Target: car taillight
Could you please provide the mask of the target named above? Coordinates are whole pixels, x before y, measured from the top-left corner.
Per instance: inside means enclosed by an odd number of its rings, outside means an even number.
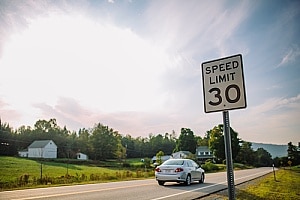
[[[183,168],[179,168],[175,169],[175,172],[180,172],[184,171]]]
[[[157,172],[161,172],[160,168],[156,168],[155,171]]]

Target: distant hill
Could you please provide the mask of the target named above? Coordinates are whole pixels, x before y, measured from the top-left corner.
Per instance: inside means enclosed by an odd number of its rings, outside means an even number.
[[[288,145],[282,145],[272,144],[256,143],[252,142],[252,147],[254,151],[255,149],[255,152],[258,148],[262,148],[269,152],[272,156],[272,158],[279,157],[286,157],[287,155],[287,153]]]

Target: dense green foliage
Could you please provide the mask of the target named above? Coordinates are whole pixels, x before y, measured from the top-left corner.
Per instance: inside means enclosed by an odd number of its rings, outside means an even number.
[[[209,137],[209,144],[210,148],[214,153],[218,160],[217,159],[218,162],[222,161],[226,159],[224,148],[225,150],[224,138],[223,129],[223,125],[217,125],[219,126],[215,126],[212,130],[208,131]],[[232,158],[234,161],[240,149],[240,144],[241,140],[238,137],[238,133],[236,132],[231,128],[230,127],[231,141],[232,154]]]
[[[299,147],[296,146],[291,143],[293,142],[289,142],[288,145],[288,160],[290,160],[293,166],[294,165],[300,165],[300,144]]]
[[[181,131],[181,133],[178,140],[177,141],[176,149],[175,150],[176,152],[181,151],[189,151],[194,154],[196,150],[197,144],[197,142],[194,135],[193,131],[190,130],[192,129],[186,128],[182,128]]]
[[[194,154],[198,145],[208,146],[214,154],[216,163],[223,163],[225,159],[223,125],[216,126],[209,130],[203,138],[199,136],[195,136],[193,131],[188,128],[182,128],[179,136],[177,139],[175,132],[155,135],[150,133],[148,137],[142,137],[132,138],[129,134],[124,136],[111,128],[100,123],[95,124],[93,128],[84,128],[71,132],[65,127],[61,128],[57,123],[55,119],[48,120],[39,120],[35,123],[33,128],[29,126],[22,126],[15,130],[6,123],[0,123],[0,155],[5,156],[14,156],[18,155],[18,151],[25,149],[35,140],[53,140],[58,147],[58,158],[67,158],[69,159],[76,158],[76,153],[81,152],[87,154],[90,160],[99,160],[116,159],[123,162],[130,158],[151,158],[159,152],[164,155],[170,155],[174,152],[181,151],[189,151]],[[251,143],[243,141],[239,138],[237,132],[230,128],[231,138],[232,155],[234,162],[238,162],[246,165],[259,166],[270,166],[273,162],[269,153],[263,149],[259,149],[255,152],[251,147]],[[299,163],[299,152],[296,147],[289,143],[289,157],[288,159],[292,161],[293,165]],[[287,160],[274,160],[275,164],[279,162],[287,163]],[[193,155],[192,159],[196,159],[196,155]]]
[[[96,160],[117,159],[134,158],[141,157],[139,158],[151,157],[159,151],[163,151],[166,154],[170,155],[173,151],[176,145],[175,133],[170,134],[166,133],[164,135],[160,134],[155,136],[150,134],[149,138],[143,138],[141,137],[133,138],[129,135],[123,136],[113,129],[98,123],[93,128],[87,129],[83,128],[78,131],[78,133],[69,131],[66,127],[62,128],[58,126],[55,119],[50,119],[49,121],[43,120],[38,120],[35,124],[33,128],[23,126],[14,131],[7,123],[0,123],[0,155],[13,156],[18,155],[18,151],[25,149],[35,140],[53,140],[58,147],[58,158],[76,158],[76,153],[81,152],[87,154],[90,159]]]

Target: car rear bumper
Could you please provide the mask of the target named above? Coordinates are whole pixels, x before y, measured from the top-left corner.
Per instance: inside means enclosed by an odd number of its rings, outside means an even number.
[[[181,173],[177,174],[156,174],[156,176],[155,176],[157,181],[173,182],[182,182],[186,181],[186,174],[184,173]]]

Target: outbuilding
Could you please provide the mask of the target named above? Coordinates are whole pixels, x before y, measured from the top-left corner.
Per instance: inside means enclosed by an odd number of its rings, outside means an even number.
[[[88,160],[88,156],[86,154],[80,153],[75,154],[77,155],[77,159],[80,160]]]
[[[37,140],[32,143],[32,144],[28,146],[28,157],[31,158],[57,158],[57,147],[55,143],[51,140]]]

